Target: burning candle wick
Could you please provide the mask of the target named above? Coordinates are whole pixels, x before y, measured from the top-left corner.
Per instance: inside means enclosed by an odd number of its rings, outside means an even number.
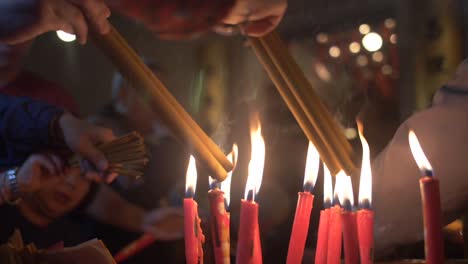
[[[247,201],[254,202],[254,190],[249,190],[247,196]]]
[[[185,195],[185,198],[193,198],[195,193],[194,188],[192,187],[188,187]]]
[[[434,177],[433,171],[429,169],[425,169],[423,170],[422,171],[423,175],[429,177]]]
[[[324,200],[324,209],[328,209],[328,208],[332,207],[332,202],[331,200],[327,198],[327,199]]]
[[[311,182],[307,181],[304,185],[303,187],[303,191],[306,192],[312,193],[314,186]]]
[[[351,211],[352,210],[352,206],[350,200],[348,199],[344,199],[342,207],[347,211]]]
[[[371,203],[369,199],[364,199],[359,203],[360,209],[367,210],[371,210]]]
[[[219,189],[221,189],[221,183],[217,181],[215,181],[211,184],[210,185],[210,190]]]

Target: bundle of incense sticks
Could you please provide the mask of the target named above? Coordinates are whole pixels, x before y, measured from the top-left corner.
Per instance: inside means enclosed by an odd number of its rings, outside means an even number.
[[[274,31],[261,38],[250,38],[250,44],[259,60],[263,65],[269,76],[305,134],[318,150],[321,158],[334,176],[342,169],[349,175],[352,175],[356,167],[352,160],[352,148],[334,119],[313,89],[303,72],[291,56],[286,46],[275,31]]]
[[[107,172],[127,176],[138,178],[143,175],[143,173],[149,161],[149,155],[142,136],[136,132],[132,132],[97,147],[103,152],[109,163],[109,167]],[[82,159],[79,156],[75,155],[69,161],[70,166],[75,167],[80,167]]]
[[[94,43],[107,55],[122,74],[132,85],[141,94],[145,95],[149,100],[153,110],[157,113],[161,120],[181,142],[191,147],[195,153],[198,161],[202,162],[213,178],[222,181],[227,177],[227,173],[233,169],[232,163],[227,159],[225,154],[221,150],[205,133],[183,108],[165,86],[145,64],[133,49],[128,44],[115,28],[112,26],[110,32],[104,35],[98,34],[93,35]]]

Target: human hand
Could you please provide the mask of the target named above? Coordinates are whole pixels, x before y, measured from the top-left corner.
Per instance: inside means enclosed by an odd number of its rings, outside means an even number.
[[[238,25],[243,34],[255,37],[260,37],[272,31],[280,22],[283,17],[287,7],[287,0],[258,0],[254,1],[250,0],[237,0],[234,6],[227,16],[221,21],[226,25],[233,26]],[[233,29],[232,27],[226,27],[222,25],[218,25],[214,29],[217,33],[224,34],[232,33]]]
[[[0,28],[10,27],[6,30],[0,30],[9,32],[4,36],[0,36],[0,43],[4,43],[12,45],[25,42],[47,32],[60,30],[77,35],[79,43],[84,44],[86,43],[89,30],[104,34],[110,30],[110,25],[107,19],[111,13],[103,0],[24,0],[20,1],[16,0],[2,0],[0,7],[2,9],[1,15],[5,18],[16,23],[3,24]]]
[[[27,193],[34,193],[42,188],[54,185],[63,179],[65,172],[65,163],[59,156],[52,154],[35,154],[30,156],[18,170],[17,173],[17,180],[20,192],[24,194]]]
[[[79,119],[68,113],[62,115],[58,121],[58,124],[63,134],[64,143],[75,153],[83,157],[86,161],[82,162],[82,168],[86,177],[92,180],[100,182],[104,177],[107,183],[112,182],[118,174],[113,173],[105,175],[105,172],[108,167],[108,162],[105,156],[97,147],[97,145],[111,141],[116,138],[115,137],[111,129],[104,128],[95,126],[85,121]]]
[[[146,214],[143,221],[142,230],[145,233],[150,233],[154,235],[157,240],[161,240],[166,241],[182,239],[184,234],[184,224],[183,211],[181,208],[170,207],[166,208],[159,208],[154,210],[147,213]]]

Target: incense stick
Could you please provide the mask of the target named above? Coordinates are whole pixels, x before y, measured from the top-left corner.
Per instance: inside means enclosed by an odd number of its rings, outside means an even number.
[[[103,35],[94,35],[95,42],[109,57],[119,69],[124,76],[133,84],[135,88],[146,94],[150,95],[152,105],[158,113],[162,120],[175,135],[185,143],[192,145],[197,156],[204,164],[210,172],[213,177],[219,180],[224,180],[227,176],[227,171],[232,170],[232,165],[220,149],[204,132],[196,123],[177,101],[158,78],[153,73],[130,47],[119,33],[112,27],[110,33]]]
[[[309,140],[313,142],[317,147],[323,160],[333,174],[337,174],[342,168],[349,176],[354,172],[356,167],[351,159],[352,153],[352,149],[349,143],[341,132],[336,122],[316,94],[302,71],[289,53],[286,47],[277,34],[278,33],[272,32],[261,38],[250,38],[254,51],[286,103],[288,107],[295,117]]]

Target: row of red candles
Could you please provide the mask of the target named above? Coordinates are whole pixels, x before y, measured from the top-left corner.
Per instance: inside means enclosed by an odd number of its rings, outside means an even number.
[[[373,263],[374,227],[374,213],[371,207],[372,182],[369,147],[362,133],[362,127],[358,125],[363,152],[359,194],[359,210],[353,212],[353,192],[350,177],[341,172],[336,176],[335,191],[333,196],[331,174],[324,165],[324,208],[320,213],[315,263],[341,263],[341,249],[344,244],[344,263]],[[258,221],[258,205],[255,201],[261,182],[265,152],[265,148],[259,124],[257,130],[251,131],[252,143],[252,154],[249,166],[249,175],[246,186],[245,198],[241,202],[240,223],[236,259],[236,263],[262,263],[262,257]],[[426,263],[443,263],[443,251],[440,200],[438,180],[433,176],[432,168],[424,154],[413,131],[409,135],[410,148],[423,175],[419,182],[423,207],[426,259]],[[304,190],[298,194],[298,200],[295,217],[292,229],[287,259],[287,264],[302,263],[303,255],[309,227],[309,223],[314,197],[312,193],[319,169],[319,154],[313,145],[309,143],[304,181]],[[211,227],[215,263],[230,263],[230,215],[226,209],[232,171],[225,185],[209,183],[213,186],[208,195],[210,203]],[[195,161],[192,156],[187,171],[186,196],[184,200],[185,242],[186,261],[190,264],[203,263],[203,244],[205,238],[201,229],[197,203],[193,198],[197,179],[196,174]],[[116,256],[117,263],[124,254],[125,258],[151,243],[155,239],[148,235],[143,235],[141,240]],[[235,164],[237,152],[236,146],[229,157]]]

